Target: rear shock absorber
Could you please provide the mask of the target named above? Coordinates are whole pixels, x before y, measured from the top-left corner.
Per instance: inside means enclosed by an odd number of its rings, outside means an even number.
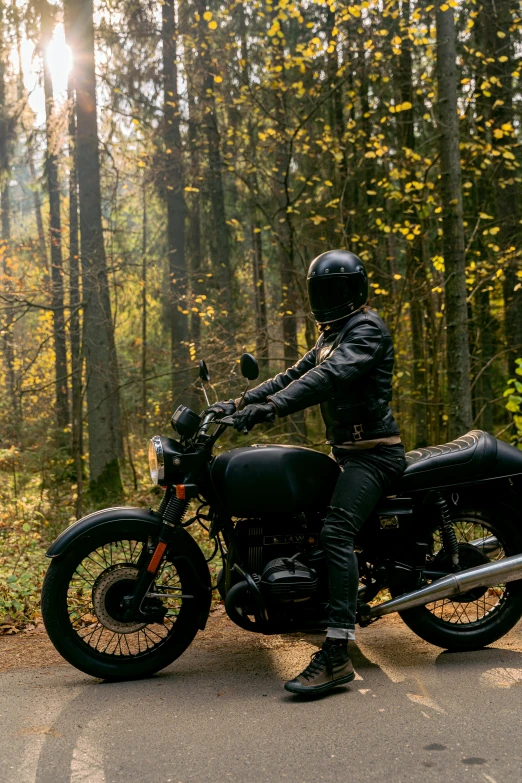
[[[436,502],[439,512],[441,521],[442,537],[442,542],[444,549],[451,557],[452,565],[454,570],[459,570],[459,547],[455,531],[452,522],[449,507],[446,500],[440,493]]]

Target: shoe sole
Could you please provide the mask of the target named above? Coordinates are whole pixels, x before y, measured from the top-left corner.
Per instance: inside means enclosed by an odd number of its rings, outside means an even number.
[[[353,673],[337,679],[334,681],[317,686],[305,686],[298,683],[293,683],[291,682],[285,683],[284,688],[288,692],[301,695],[310,694],[317,694],[326,692],[336,687],[336,686],[349,683],[353,681],[355,677],[355,671]]]

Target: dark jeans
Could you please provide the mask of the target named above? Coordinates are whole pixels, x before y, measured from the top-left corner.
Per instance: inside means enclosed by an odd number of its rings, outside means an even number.
[[[344,451],[334,447],[333,454],[340,466],[341,470],[321,534],[321,542],[327,556],[330,596],[329,627],[349,629],[349,638],[354,638],[356,609],[359,579],[357,557],[354,551],[354,539],[378,501],[405,469],[406,465],[403,444],[391,445],[381,445],[372,449],[357,451]]]

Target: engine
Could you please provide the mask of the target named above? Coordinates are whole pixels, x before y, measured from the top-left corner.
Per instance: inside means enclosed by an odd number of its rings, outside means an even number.
[[[236,532],[243,552],[247,553],[249,570],[256,580],[265,601],[271,604],[307,601],[318,593],[321,583],[325,581],[326,565],[324,552],[319,548],[319,520],[310,526],[309,520],[289,517],[282,518],[272,517],[270,519],[256,520],[252,519],[240,520],[236,525]]]
[[[266,601],[272,603],[293,601],[294,602],[309,600],[317,591],[319,581],[317,571],[299,560],[299,553],[289,558],[276,558],[268,562],[263,571],[260,584],[261,591]]]

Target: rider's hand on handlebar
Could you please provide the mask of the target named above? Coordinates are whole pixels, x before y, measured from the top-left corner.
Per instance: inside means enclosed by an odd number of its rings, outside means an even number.
[[[216,418],[220,418],[224,416],[230,416],[236,412],[236,405],[233,399],[226,401],[219,401],[215,403],[204,411],[201,416],[206,416],[210,413],[215,414]]]
[[[234,428],[241,432],[249,432],[256,424],[264,422],[274,422],[276,410],[275,406],[269,403],[263,404],[252,404],[248,405],[242,410],[233,415],[234,424]]]

